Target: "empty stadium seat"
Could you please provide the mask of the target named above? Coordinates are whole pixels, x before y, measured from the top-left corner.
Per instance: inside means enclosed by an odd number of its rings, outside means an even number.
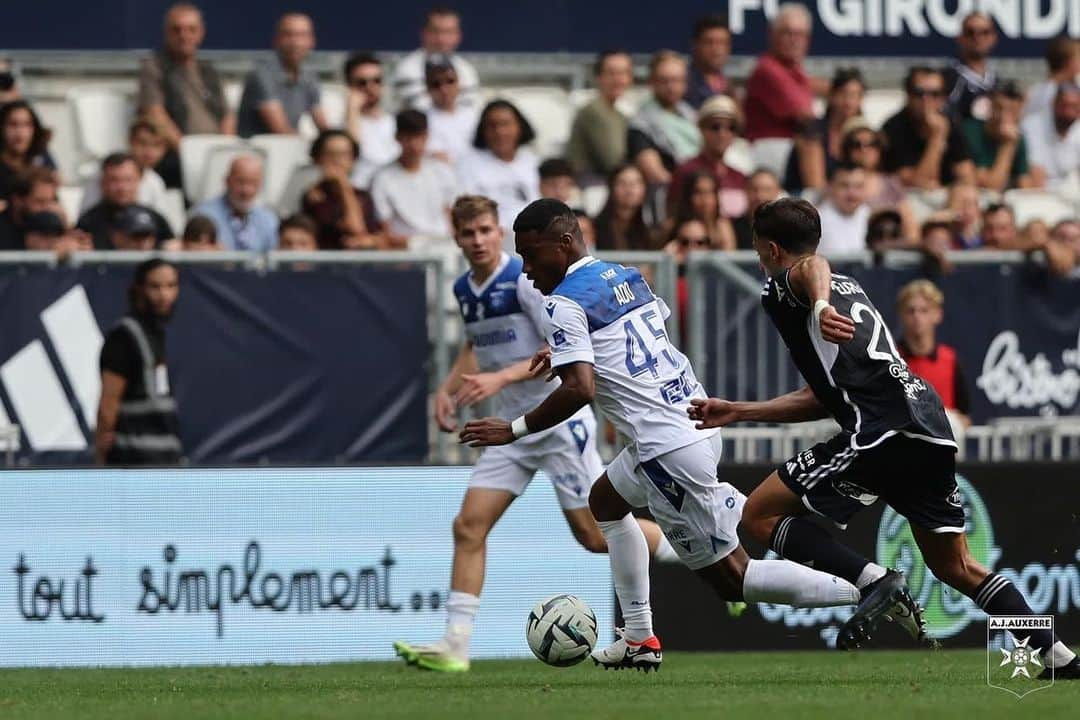
[[[895,89],[875,89],[866,91],[862,105],[862,114],[869,124],[876,129],[880,129],[884,122],[901,109],[907,100],[903,90]]]
[[[316,166],[308,164],[297,168],[293,172],[276,203],[276,208],[279,214],[283,217],[290,215],[299,211],[303,195],[307,189],[321,178],[323,172]]]
[[[750,143],[743,138],[736,138],[728,148],[724,155],[724,163],[730,167],[748,176],[755,170],[754,159]]]
[[[337,82],[333,84],[322,84],[320,88],[321,94],[321,105],[330,127],[341,128],[345,126],[348,95],[345,87]]]
[[[262,156],[265,168],[266,162],[265,151],[245,143],[235,143],[227,145],[221,145],[213,147],[209,150],[202,173],[203,178],[196,195],[188,197],[194,205],[223,194],[225,187],[225,179],[230,165],[237,156],[249,154]],[[265,184],[259,197],[260,201],[265,200]]]
[[[552,87],[509,87],[499,92],[499,96],[511,102],[521,111],[532,126],[537,136],[533,145],[536,153],[543,159],[561,154],[568,139],[574,111],[568,94],[560,88]]]
[[[251,145],[263,152],[265,157],[263,196],[266,203],[275,207],[294,171],[308,162],[309,141],[301,136],[264,134],[253,136],[250,140]]]
[[[67,94],[67,101],[72,113],[81,164],[92,163],[96,169],[97,161],[113,152],[125,150],[128,145],[128,129],[133,113],[133,104],[125,94],[113,88],[102,86],[85,86],[70,89]]]
[[[1035,220],[1041,220],[1051,226],[1063,219],[1076,216],[1080,211],[1080,207],[1056,194],[1050,192],[1039,190],[1016,189],[1007,191],[1004,195],[1004,201],[1013,209],[1018,227],[1022,227]]]
[[[765,138],[752,142],[751,147],[751,155],[755,169],[767,169],[773,172],[780,178],[784,178],[787,162],[793,146],[793,140],[786,138]]]
[[[602,210],[607,200],[608,194],[608,189],[606,185],[593,185],[583,189],[581,193],[581,199],[583,208],[588,216],[595,217]]]
[[[186,213],[183,193],[178,189],[168,189],[162,199],[161,204],[156,208],[159,212],[168,222],[173,231],[177,237],[181,237],[186,223]]]
[[[77,220],[80,214],[81,205],[84,193],[84,189],[80,186],[62,186],[58,188],[58,199],[68,224],[74,224]]]
[[[193,203],[198,202],[197,197],[201,199],[202,188],[204,181],[204,171],[208,157],[215,148],[232,146],[247,147],[242,141],[233,136],[214,134],[191,134],[182,136],[179,148],[179,153],[184,193]]]

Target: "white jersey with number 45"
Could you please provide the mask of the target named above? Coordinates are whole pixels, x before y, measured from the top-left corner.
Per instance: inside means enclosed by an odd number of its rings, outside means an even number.
[[[664,323],[670,312],[663,300],[655,296],[638,269],[605,262],[586,256],[570,266],[564,279],[549,296],[545,306],[547,319],[546,338],[552,352],[552,368],[578,362],[593,364],[598,404],[620,432],[635,444],[639,463],[714,435],[717,429],[698,431],[686,413],[690,399],[707,397],[687,358],[668,340]]]

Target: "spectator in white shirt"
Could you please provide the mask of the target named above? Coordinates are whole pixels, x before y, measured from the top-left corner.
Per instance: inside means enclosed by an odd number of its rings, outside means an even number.
[[[450,164],[456,163],[467,151],[475,135],[478,117],[477,109],[472,105],[460,103],[461,88],[458,75],[449,56],[438,54],[429,56],[425,69],[426,83],[432,106],[427,111],[429,131],[428,153]]]
[[[457,163],[457,173],[463,193],[480,195],[490,198],[498,204],[500,224],[505,228],[511,228],[515,217],[529,203],[539,198],[538,158],[526,145],[535,139],[534,130],[515,105],[505,100],[497,99],[487,104],[481,114],[472,149]],[[514,233],[506,232],[507,247],[512,247]]]
[[[426,116],[418,110],[405,110],[398,113],[396,120],[396,138],[401,150],[398,159],[377,172],[372,182],[371,193],[377,216],[388,234],[407,237],[423,236],[449,239],[452,235],[449,211],[456,193],[456,181],[448,165],[425,154],[428,137],[428,124]]]
[[[395,68],[393,81],[395,96],[403,106],[425,110],[431,106],[431,100],[426,87],[425,67],[429,55],[438,54],[449,56],[458,76],[458,81],[463,94],[462,99],[465,104],[477,104],[479,81],[475,68],[467,61],[455,54],[462,38],[460,17],[456,10],[444,7],[437,7],[428,11],[421,33],[421,47],[400,60]]]
[[[1022,112],[1023,118],[1042,113],[1048,114],[1052,112],[1053,101],[1059,84],[1071,81],[1080,83],[1080,39],[1060,35],[1049,42],[1045,57],[1048,67],[1048,79],[1029,88],[1026,102]]]
[[[136,202],[141,205],[149,207],[160,213],[165,212],[167,208],[165,199],[167,190],[165,183],[161,177],[154,169],[167,153],[168,147],[163,130],[157,122],[147,117],[135,119],[129,129],[129,143],[130,153],[139,169],[140,177]],[[99,202],[101,198],[100,177],[96,175],[86,182],[79,212],[83,212]]]
[[[1048,189],[1060,190],[1070,186],[1077,191],[1080,172],[1080,86],[1069,81],[1058,86],[1052,107],[1052,112],[1033,115],[1024,120],[1021,126],[1027,144],[1029,164],[1045,168]]]
[[[827,258],[858,252],[867,249],[866,238],[871,209],[866,200],[866,176],[863,168],[850,164],[841,164],[835,168],[829,184],[826,199],[819,207],[821,222],[821,240],[817,251]]]
[[[359,52],[350,56],[345,63],[344,72],[348,88],[346,128],[360,146],[360,157],[353,171],[352,184],[359,189],[367,189],[376,171],[396,158],[399,150],[394,138],[395,132],[394,117],[382,108],[382,98],[384,78],[381,61],[370,52]]]

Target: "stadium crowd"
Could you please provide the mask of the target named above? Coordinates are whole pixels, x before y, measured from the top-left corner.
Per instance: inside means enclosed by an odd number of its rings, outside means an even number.
[[[129,145],[103,158],[98,175],[87,182],[79,217],[66,217],[57,195],[62,182],[49,149],[50,133],[20,91],[10,68],[0,68],[0,201],[0,250],[54,250],[61,255],[87,249],[273,250],[398,249],[418,246],[418,237],[450,243],[449,207],[459,193],[483,194],[499,202],[500,222],[508,227],[519,210],[538,197],[556,197],[579,209],[589,243],[600,250],[665,250],[682,259],[688,251],[749,249],[754,208],[785,193],[807,197],[821,209],[825,255],[896,248],[919,250],[945,271],[947,250],[1005,249],[1042,253],[1055,274],[1076,273],[1080,264],[1080,227],[1075,213],[1047,224],[1037,217],[1021,226],[1003,194],[1014,189],[1047,191],[1076,206],[1080,193],[1080,39],[1059,36],[1046,44],[1047,80],[1026,89],[996,74],[991,59],[998,35],[992,19],[979,11],[964,17],[956,58],[946,66],[910,66],[904,79],[905,105],[878,128],[862,113],[867,84],[858,68],[841,68],[830,78],[812,77],[805,68],[812,37],[812,17],[801,4],[782,5],[770,23],[767,48],[744,83],[726,74],[732,35],[724,15],[700,17],[689,36],[690,55],[660,49],[648,62],[648,96],[638,107],[627,107],[635,76],[632,57],[619,49],[600,53],[594,65],[595,98],[578,109],[561,156],[541,158],[533,148],[536,131],[522,110],[498,96],[484,104],[481,77],[457,51],[462,39],[462,20],[453,8],[432,8],[420,32],[421,47],[389,68],[373,52],[354,52],[342,68],[347,102],[342,126],[333,127],[323,107],[318,79],[307,62],[317,39],[311,18],[295,12],[280,17],[273,42],[275,60],[257,62],[246,78],[237,107],[230,107],[219,71],[198,53],[207,28],[197,6],[178,2],[165,14],[163,46],[139,65],[135,121],[130,125]],[[161,204],[169,188],[186,188],[179,148],[186,135],[296,136],[306,121],[318,132],[310,147],[310,164],[297,170],[289,185],[297,187],[295,207],[280,217],[281,206],[263,203],[264,155],[242,152],[227,164],[219,197],[188,200],[186,227],[170,227]],[[778,148],[772,167],[735,162],[739,148],[753,147],[755,160]],[[599,187],[604,200],[592,218],[583,208],[586,192]]]

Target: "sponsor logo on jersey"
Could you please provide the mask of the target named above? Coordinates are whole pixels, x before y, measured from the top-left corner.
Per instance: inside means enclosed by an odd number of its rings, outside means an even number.
[[[518,286],[517,281],[504,281],[495,284],[494,288],[498,290],[509,290],[516,291]]]
[[[601,273],[601,279],[605,280],[609,280],[615,278],[618,272],[613,268],[609,268],[611,269],[606,270]]]
[[[472,342],[475,347],[485,347],[513,342],[517,339],[515,330],[511,328],[506,328],[483,333],[478,333],[472,336]]]

